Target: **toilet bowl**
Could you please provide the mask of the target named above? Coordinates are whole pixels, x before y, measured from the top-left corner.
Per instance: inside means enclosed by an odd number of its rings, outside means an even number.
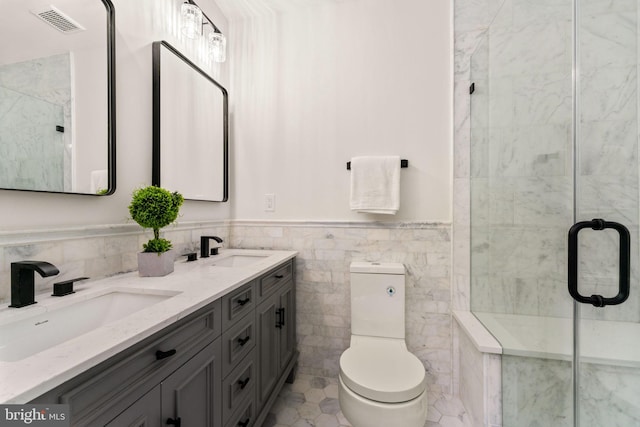
[[[340,407],[347,420],[355,427],[422,427],[426,421],[427,409],[426,376],[424,366],[417,357],[408,351],[405,343],[404,316],[404,265],[394,263],[359,263],[351,263],[351,287],[352,333],[350,347],[340,356],[339,399]]]

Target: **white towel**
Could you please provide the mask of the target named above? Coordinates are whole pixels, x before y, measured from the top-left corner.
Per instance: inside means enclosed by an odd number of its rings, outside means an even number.
[[[352,210],[364,213],[390,214],[395,215],[399,209],[400,201],[400,156],[368,156],[366,157],[355,157],[351,159],[351,193],[350,206]]]

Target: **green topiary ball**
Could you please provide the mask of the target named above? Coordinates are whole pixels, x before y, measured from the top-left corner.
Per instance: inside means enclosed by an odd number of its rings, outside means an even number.
[[[172,193],[165,189],[154,186],[148,186],[134,191],[129,208],[131,218],[144,228],[151,228],[155,231],[174,222],[178,216],[179,210],[184,200],[181,194],[176,192]]]

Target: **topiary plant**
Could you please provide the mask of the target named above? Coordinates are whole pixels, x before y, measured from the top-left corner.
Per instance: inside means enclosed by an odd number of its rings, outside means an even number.
[[[160,229],[174,222],[184,201],[183,196],[177,192],[172,193],[165,189],[155,186],[148,186],[134,191],[129,208],[131,218],[144,228],[152,228],[154,233],[154,238],[142,246],[145,252],[155,252],[159,254],[167,251],[171,249],[172,245],[170,241],[160,237],[159,233]]]

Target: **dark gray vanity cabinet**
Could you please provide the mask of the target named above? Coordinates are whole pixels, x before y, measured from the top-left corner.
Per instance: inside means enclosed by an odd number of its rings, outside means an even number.
[[[186,426],[219,426],[221,413],[220,407],[221,387],[221,373],[220,340],[217,339],[167,378],[161,384],[162,419],[166,424],[170,418]]]
[[[203,308],[111,358],[56,388],[33,400],[32,403],[61,403],[70,405],[71,426],[150,426],[167,425],[167,420],[194,420],[193,424],[181,424],[208,427],[222,427],[221,394],[221,378],[222,368],[221,343],[222,320],[220,299]]]
[[[291,376],[296,362],[294,260],[289,260],[190,315],[35,399],[30,403],[57,403],[70,404],[71,426],[150,427],[174,425],[204,427],[260,427],[287,377]]]
[[[255,402],[257,367],[255,358],[256,352],[256,326],[255,322],[256,292],[256,281],[254,280],[222,298],[223,316],[222,356],[223,362],[222,401],[222,417],[224,426],[250,426],[255,422],[255,413],[247,414],[246,407],[248,403],[255,408]]]
[[[220,418],[219,398],[215,398],[221,395],[221,388],[220,374],[221,370],[219,340],[217,339],[138,400],[108,423],[107,427],[122,427],[126,426],[145,427],[152,427],[166,425],[207,426],[220,426]]]
[[[160,426],[163,424],[160,404],[161,400],[161,395],[160,386],[158,385],[144,395],[128,408],[115,418],[106,424],[106,427],[149,427]]]
[[[256,321],[258,333],[258,383],[257,408],[269,408],[274,398],[274,390],[278,391],[286,378],[291,373],[297,358],[297,354],[295,350],[296,341],[295,328],[295,310],[294,261],[292,260],[269,272],[259,279],[259,301],[256,313]],[[267,413],[262,411],[259,418],[263,420]]]

